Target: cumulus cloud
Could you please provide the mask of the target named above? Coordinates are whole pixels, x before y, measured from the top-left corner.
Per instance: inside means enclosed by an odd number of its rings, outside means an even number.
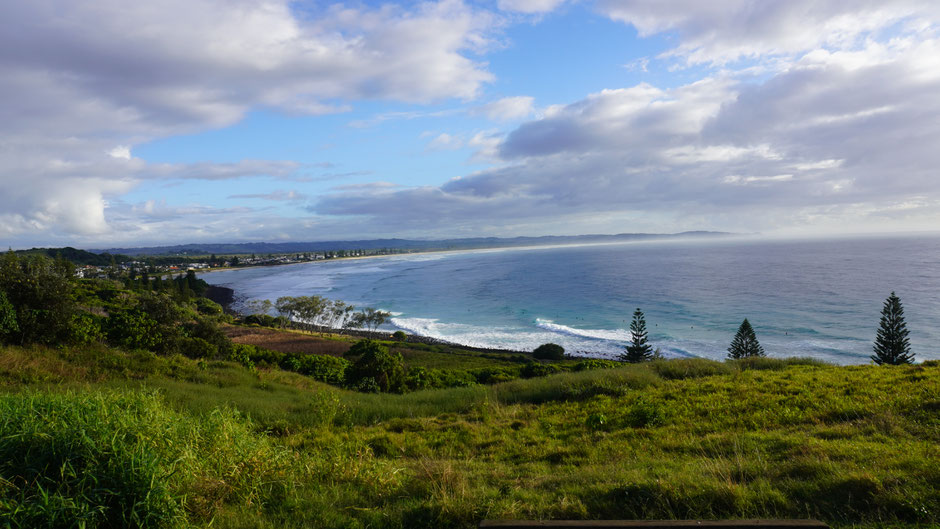
[[[431,217],[456,226],[486,228],[486,218],[500,218],[510,227],[539,219],[578,218],[588,213],[622,219],[631,216],[657,219],[658,226],[751,231],[818,224],[832,229],[851,221],[861,228],[878,228],[888,216],[899,223],[940,221],[940,183],[934,171],[940,164],[940,76],[938,39],[873,43],[854,51],[815,51],[804,55],[790,67],[757,84],[722,74],[668,90],[647,84],[596,93],[580,101],[548,110],[542,118],[524,123],[500,139],[494,150],[503,166],[454,179],[441,186],[339,193],[321,199],[314,210],[329,215],[355,215],[402,230],[415,229]]]
[[[133,146],[151,139],[230,125],[258,106],[290,113],[320,114],[347,110],[351,100],[382,99],[420,103],[451,98],[473,99],[492,76],[475,56],[490,47],[490,32],[499,22],[490,14],[455,0],[419,3],[412,6],[351,7],[340,4],[301,8],[286,0],[160,0],[151,2],[35,0],[0,4],[0,133],[0,230],[4,233],[37,233],[50,230],[87,234],[108,231],[107,200],[129,190],[137,182],[151,178],[227,179],[254,174],[283,175],[293,169],[290,163],[251,161],[229,164],[148,165],[132,156]]]

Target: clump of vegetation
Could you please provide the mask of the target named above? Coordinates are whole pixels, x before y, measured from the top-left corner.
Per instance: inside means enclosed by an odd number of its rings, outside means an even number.
[[[251,423],[232,411],[221,410],[196,418],[170,410],[156,395],[143,393],[34,394],[22,393],[0,397],[0,524],[16,527],[188,527],[191,522],[207,523],[223,504],[256,504],[262,508],[291,495],[296,483],[290,472],[291,454],[253,433]]]
[[[533,357],[537,359],[552,360],[560,360],[564,359],[565,351],[562,346],[552,343],[548,343],[538,346],[532,353]]]

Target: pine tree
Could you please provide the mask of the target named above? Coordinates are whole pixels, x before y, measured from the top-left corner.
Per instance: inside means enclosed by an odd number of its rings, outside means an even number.
[[[908,364],[913,363],[914,357],[910,352],[910,346],[908,338],[909,332],[906,327],[902,306],[898,297],[893,291],[885,302],[882,311],[879,327],[873,348],[875,353],[871,358],[876,364],[881,365],[885,364],[894,365]]]
[[[626,352],[620,355],[620,360],[631,363],[637,363],[651,360],[653,357],[652,346],[647,343],[647,335],[645,319],[642,311],[638,307],[634,313],[630,328],[632,336],[632,343],[626,347]]]
[[[728,358],[737,359],[756,356],[761,357],[766,356],[762,347],[759,343],[753,328],[747,319],[745,318],[739,328],[728,350]]]

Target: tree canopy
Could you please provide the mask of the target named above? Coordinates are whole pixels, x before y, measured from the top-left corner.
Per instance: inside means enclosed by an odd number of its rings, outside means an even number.
[[[766,356],[764,351],[757,338],[753,328],[746,317],[741,324],[728,350],[728,357],[732,359],[738,359],[750,357],[761,357]]]
[[[893,291],[884,303],[881,315],[880,324],[873,348],[875,354],[870,357],[878,365],[888,364],[893,365],[909,364],[913,362],[915,356],[910,352],[909,333],[905,323],[903,307],[897,295]]]

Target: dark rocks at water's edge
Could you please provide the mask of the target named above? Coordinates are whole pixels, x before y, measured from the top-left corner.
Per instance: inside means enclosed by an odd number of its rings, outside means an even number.
[[[235,298],[235,293],[233,289],[226,287],[213,285],[209,285],[205,295],[206,298],[222,306],[227,313],[233,313],[231,306]]]

